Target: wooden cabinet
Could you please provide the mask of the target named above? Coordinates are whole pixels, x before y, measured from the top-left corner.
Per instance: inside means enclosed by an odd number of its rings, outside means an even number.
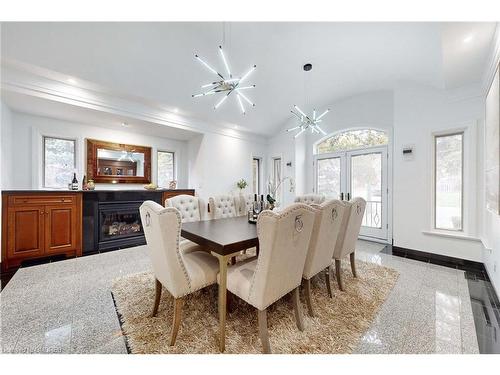
[[[44,206],[20,206],[8,210],[6,223],[8,227],[7,234],[7,258],[41,256],[44,252]]]
[[[5,270],[9,268],[18,267],[24,260],[62,254],[69,256],[81,256],[82,210],[82,200],[81,193],[7,193],[2,194],[2,269]]]

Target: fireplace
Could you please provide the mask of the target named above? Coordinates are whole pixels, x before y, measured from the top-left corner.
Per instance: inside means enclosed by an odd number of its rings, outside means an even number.
[[[102,249],[119,247],[125,243],[130,244],[131,242],[140,244],[144,242],[144,235],[140,217],[139,208],[142,203],[141,201],[133,201],[129,202],[107,202],[99,203],[98,207],[99,217],[99,248]]]
[[[140,217],[139,208],[142,203],[147,200],[152,200],[160,204],[162,203],[162,192],[141,190],[133,191],[119,191],[104,190],[100,191],[88,191],[83,193],[83,255],[92,254],[97,252],[121,249],[146,244],[145,238]]]

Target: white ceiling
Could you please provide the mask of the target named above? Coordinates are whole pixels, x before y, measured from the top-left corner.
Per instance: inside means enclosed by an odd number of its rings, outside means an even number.
[[[481,74],[485,68],[485,63],[491,50],[490,49],[495,29],[495,23],[463,22],[448,23],[443,26],[442,39],[444,75],[446,88],[453,89],[477,83],[482,78]]]
[[[18,112],[33,114],[45,117],[54,118],[67,121],[71,123],[77,123],[107,128],[115,130],[125,130],[129,132],[161,137],[184,141],[199,135],[201,133],[194,132],[156,123],[142,121],[132,118],[121,116],[114,114],[76,106],[56,101],[52,101],[22,94],[10,92],[3,92],[2,99],[11,109]],[[121,125],[125,122],[126,126]]]
[[[99,84],[114,91],[146,99],[171,109],[179,108],[179,115],[201,119],[224,126],[237,125],[245,130],[264,135],[274,134],[291,115],[290,110],[295,103],[307,111],[314,107],[320,109],[339,98],[374,90],[393,89],[399,81],[409,81],[441,88],[454,88],[481,81],[489,45],[495,29],[495,23],[266,23],[227,23],[225,29],[225,51],[234,74],[243,74],[254,63],[258,68],[247,82],[258,85],[255,89],[246,91],[257,106],[248,110],[245,116],[241,115],[235,98],[230,98],[215,112],[213,106],[217,100],[214,96],[192,99],[191,94],[199,92],[201,84],[212,81],[213,75],[193,58],[195,52],[219,70],[224,70],[216,49],[223,39],[223,23],[108,23],[2,23],[2,57],[19,61],[49,69],[79,79]],[[302,65],[308,62],[313,63],[313,70],[307,74],[302,71]],[[463,43],[464,38],[472,34],[474,38],[468,43]]]

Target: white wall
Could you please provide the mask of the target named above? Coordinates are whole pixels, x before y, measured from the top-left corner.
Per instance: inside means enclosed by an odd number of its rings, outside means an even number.
[[[282,162],[282,178],[288,177],[293,179],[298,193],[304,190],[305,186],[303,170],[304,170],[305,165],[302,161],[300,169],[297,166],[297,158],[300,158],[300,153],[299,149],[301,144],[301,140],[295,140],[293,134],[282,131],[272,138],[271,137],[268,149],[267,167],[266,184],[270,180],[272,171],[272,158],[281,158]],[[285,180],[280,189],[282,199],[281,206],[286,206],[293,202],[295,197],[296,192],[291,191],[291,187],[290,180]],[[291,166],[285,165],[291,161]]]
[[[77,140],[77,172],[80,183],[86,171],[85,154],[85,138],[89,138],[121,143],[142,145],[152,147],[152,180],[156,183],[157,149],[167,150],[176,152],[178,188],[188,188],[187,157],[187,142],[158,137],[148,136],[120,130],[114,130],[96,126],[92,126],[50,118],[20,113],[12,111],[12,132],[9,137],[2,137],[2,150],[12,145],[11,156],[7,162],[6,168],[11,170],[3,182],[3,189],[12,188],[17,189],[42,188],[42,136],[58,136]],[[97,184],[95,189],[143,189],[143,184]]]
[[[394,177],[393,181],[394,223],[393,231],[394,245],[454,257],[477,261],[481,261],[480,242],[474,241],[442,237],[422,233],[433,229],[433,133],[442,131],[465,130],[464,145],[464,233],[457,233],[474,237],[478,237],[477,218],[477,182],[476,168],[477,124],[481,122],[484,116],[481,96],[464,97],[428,87],[405,84],[395,90],[394,101],[394,151],[395,155],[393,159]],[[402,157],[402,147],[409,144],[415,145],[414,161],[405,161]]]
[[[11,137],[12,127],[11,110],[0,100],[0,191],[2,190],[2,186],[9,183],[9,178],[11,167],[10,163],[8,162],[11,158],[11,144],[9,143],[4,145],[3,140]],[[0,228],[2,224],[2,215],[0,215]],[[2,208],[1,198],[0,201],[0,213]],[[1,242],[1,230],[0,232],[0,244]]]
[[[483,123],[479,130],[478,135],[480,152],[478,152],[478,171],[481,171],[479,178],[481,188],[480,201],[478,205],[481,222],[482,223],[480,235],[483,243],[483,262],[493,285],[498,295],[500,294],[500,215],[491,212],[486,209],[484,183],[485,185],[485,167],[484,163],[485,157],[485,131]],[[492,48],[490,62],[486,70],[483,85],[485,89],[485,97],[490,83],[500,59],[500,27],[497,26],[496,34],[492,44]]]
[[[0,141],[1,149],[1,159],[0,166],[1,170],[0,175],[0,189],[3,189],[11,187],[12,181],[11,182],[12,168],[12,151],[13,149],[11,140],[12,138],[12,114],[8,106],[5,103],[1,102],[1,143]]]
[[[242,178],[248,182],[248,186],[245,190],[246,193],[252,193],[252,157],[258,157],[266,161],[267,153],[267,145],[263,139],[248,140],[214,133],[207,133],[188,141],[188,156],[189,186],[197,190],[198,195],[207,200],[211,195],[228,194],[238,194],[239,190],[235,184]],[[264,162],[261,181],[266,174]],[[261,188],[266,188],[262,184]]]

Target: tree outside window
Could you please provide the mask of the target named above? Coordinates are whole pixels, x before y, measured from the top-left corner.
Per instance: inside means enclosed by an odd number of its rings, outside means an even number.
[[[43,137],[43,145],[44,151],[43,168],[44,174],[43,183],[43,187],[50,188],[67,188],[68,184],[72,181],[73,176],[76,166],[75,154],[76,144],[75,140],[71,140],[59,138],[47,137]]]
[[[170,182],[175,179],[174,165],[174,161],[175,157],[173,152],[162,151],[158,151],[158,166],[157,170],[158,174],[158,187],[169,187]]]

